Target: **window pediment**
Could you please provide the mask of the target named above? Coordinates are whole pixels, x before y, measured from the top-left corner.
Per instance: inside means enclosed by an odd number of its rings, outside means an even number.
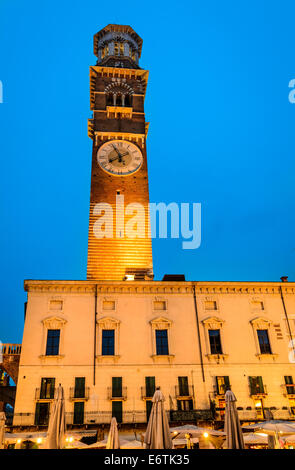
[[[206,328],[211,329],[218,329],[222,326],[225,321],[219,318],[214,316],[211,316],[201,321]]]
[[[101,329],[107,329],[105,330],[112,329],[116,329],[120,323],[120,321],[114,318],[110,317],[104,317],[96,321]]]
[[[50,316],[52,317],[48,317],[43,320],[42,321],[43,325],[49,329],[61,329],[67,322],[68,321],[60,317],[54,316]]]
[[[152,329],[160,329],[158,330],[164,329],[168,329],[171,327],[172,323],[172,321],[164,317],[158,317],[150,321],[150,323],[152,327]]]
[[[264,317],[257,317],[251,320],[250,319],[250,323],[257,329],[267,329],[272,323],[272,321]]]

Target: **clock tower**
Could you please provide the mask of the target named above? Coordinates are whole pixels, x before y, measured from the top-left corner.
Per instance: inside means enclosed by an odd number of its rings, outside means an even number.
[[[145,120],[144,101],[148,78],[148,71],[141,69],[138,64],[141,53],[142,40],[130,26],[109,24],[94,36],[94,53],[98,58],[96,66],[90,66],[90,104],[93,115],[88,122],[88,135],[93,140],[89,226],[87,279],[108,280],[139,279],[153,279],[152,256],[152,247],[150,231],[149,200],[146,142],[148,124]]]

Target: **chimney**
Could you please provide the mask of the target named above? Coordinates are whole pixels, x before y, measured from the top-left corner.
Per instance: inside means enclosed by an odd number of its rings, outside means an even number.
[[[288,282],[288,276],[283,276],[280,278],[282,282]]]

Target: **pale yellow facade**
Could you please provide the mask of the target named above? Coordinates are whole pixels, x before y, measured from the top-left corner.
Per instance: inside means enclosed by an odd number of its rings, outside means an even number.
[[[60,382],[65,389],[67,421],[73,423],[74,402],[70,390],[75,384],[75,377],[85,377],[86,393],[82,401],[84,405],[84,424],[109,423],[112,415],[112,377],[122,377],[122,422],[146,422],[146,405],[144,397],[145,377],[155,377],[155,386],[160,386],[166,398],[166,410],[175,410],[179,408],[178,400],[192,400],[193,410],[210,410],[210,399],[219,407],[221,396],[216,391],[216,376],[227,376],[238,401],[240,418],[245,421],[259,419],[256,400],[262,400],[262,408],[270,408],[275,419],[293,419],[292,408],[295,395],[286,393],[285,376],[295,378],[294,356],[290,342],[291,337],[295,338],[295,283],[253,282],[198,282],[134,281],[24,281],[28,297],[14,415],[14,425],[35,425],[36,402],[53,402],[41,399],[36,392],[40,387],[42,378],[55,378],[56,387]],[[60,330],[59,355],[46,355],[47,334],[49,329]],[[114,355],[102,355],[102,330],[114,330]],[[167,330],[169,354],[157,354],[156,330]],[[208,330],[220,330],[222,354],[211,354]],[[248,379],[253,375],[262,377],[264,387],[262,393],[251,395]],[[261,353],[256,330],[267,330],[271,353]],[[178,377],[187,377],[190,397],[177,397]],[[220,413],[217,409],[216,419],[220,419]]]

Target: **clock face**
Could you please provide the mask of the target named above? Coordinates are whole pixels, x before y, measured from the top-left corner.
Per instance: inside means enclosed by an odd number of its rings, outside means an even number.
[[[139,148],[134,144],[130,142],[121,140],[113,140],[105,143],[98,149],[97,156],[97,160],[100,167],[109,174],[123,176],[132,174],[139,170],[143,161],[143,157]]]

